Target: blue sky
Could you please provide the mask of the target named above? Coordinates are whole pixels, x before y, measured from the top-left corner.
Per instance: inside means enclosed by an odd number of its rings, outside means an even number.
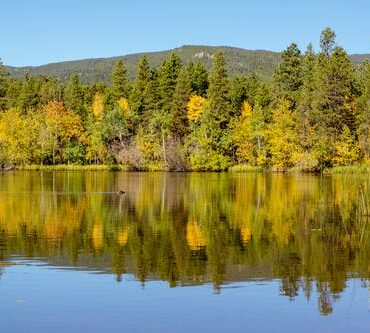
[[[366,0],[347,1],[337,0],[313,0],[309,1],[277,0],[264,0],[254,1],[230,0],[226,1],[194,0],[181,1],[169,0],[100,0],[63,0],[2,0],[0,6],[0,56],[4,64],[17,66],[28,65],[38,65],[53,62],[98,57],[107,57],[139,52],[169,49],[186,44],[209,45],[225,45],[253,49],[262,49],[281,51],[294,40],[303,50],[311,40],[317,49],[320,33],[327,25],[336,31],[338,44],[342,45],[350,53],[370,53],[370,26],[369,21],[370,1]]]

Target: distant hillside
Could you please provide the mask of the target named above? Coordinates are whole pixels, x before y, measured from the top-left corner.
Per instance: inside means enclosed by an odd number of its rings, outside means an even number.
[[[10,74],[18,77],[22,77],[26,71],[31,75],[38,74],[53,76],[65,81],[69,79],[72,73],[77,73],[80,77],[81,81],[88,83],[100,81],[109,82],[112,69],[117,59],[123,58],[131,80],[135,77],[136,69],[140,58],[145,54],[148,58],[151,66],[159,67],[165,58],[174,52],[178,53],[185,65],[190,61],[200,61],[209,69],[211,65],[213,56],[217,51],[223,51],[228,62],[228,66],[229,74],[233,76],[251,71],[255,71],[264,77],[270,77],[274,68],[280,62],[280,54],[275,52],[259,50],[254,51],[230,47],[190,46],[182,46],[182,47],[164,51],[156,52],[132,54],[120,57],[100,58],[55,63],[39,66],[31,67],[6,67]]]
[[[70,77],[72,73],[77,73],[82,82],[88,83],[100,81],[109,82],[112,69],[117,59],[122,58],[124,59],[130,78],[134,78],[139,60],[145,54],[148,58],[151,65],[158,68],[165,58],[174,52],[178,53],[182,60],[186,64],[190,61],[201,61],[208,68],[210,68],[214,53],[218,51],[223,51],[228,62],[228,70],[230,75],[233,76],[253,71],[265,78],[271,77],[274,69],[280,60],[280,53],[262,50],[249,50],[231,47],[191,46],[182,46],[182,47],[164,51],[157,52],[133,54],[119,57],[100,58],[54,63],[40,66],[30,67],[6,67],[10,74],[18,77],[22,77],[26,71],[31,75],[40,74],[56,77],[63,81],[67,81]],[[366,58],[370,59],[370,55],[356,55],[351,56],[354,63],[360,63]]]

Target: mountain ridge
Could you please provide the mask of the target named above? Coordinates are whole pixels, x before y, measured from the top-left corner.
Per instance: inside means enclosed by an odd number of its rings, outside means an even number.
[[[211,66],[213,54],[219,51],[224,52],[228,65],[228,71],[231,77],[250,72],[255,72],[259,75],[265,78],[271,78],[274,69],[280,62],[280,52],[265,50],[250,50],[236,47],[226,46],[188,45],[184,45],[176,48],[160,51],[134,53],[120,56],[93,58],[56,62],[38,66],[24,66],[20,67],[10,66],[5,66],[7,70],[11,75],[19,78],[23,77],[26,72],[32,75],[45,75],[55,77],[62,81],[67,81],[73,73],[77,73],[83,83],[90,83],[102,81],[109,83],[111,72],[115,63],[119,59],[124,59],[125,63],[130,79],[134,79],[137,66],[141,57],[145,55],[148,59],[151,66],[158,68],[166,57],[173,53],[178,53],[184,64],[191,62],[201,61],[208,70]],[[370,54],[354,54],[350,56],[355,65],[361,62],[365,59],[370,59]]]

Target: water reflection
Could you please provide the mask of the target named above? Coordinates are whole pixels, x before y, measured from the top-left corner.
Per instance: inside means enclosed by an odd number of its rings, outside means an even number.
[[[302,292],[308,300],[315,290],[319,295],[319,309],[322,314],[331,314],[334,304],[346,287],[346,281],[353,277],[364,279],[364,287],[370,274],[369,213],[370,178],[363,176],[346,176],[320,177],[300,175],[228,174],[209,174],[70,172],[13,172],[2,174],[0,180],[0,279],[4,264],[15,256],[30,258],[45,258],[50,264],[113,272],[119,282],[125,273],[133,273],[142,284],[151,279],[167,280],[171,287],[211,282],[218,293],[224,283],[254,279],[278,279],[280,283],[280,294],[293,299]],[[126,192],[123,196],[116,192],[122,188]]]

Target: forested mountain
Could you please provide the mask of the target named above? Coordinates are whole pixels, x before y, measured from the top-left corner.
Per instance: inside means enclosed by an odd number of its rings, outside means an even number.
[[[133,54],[120,57],[99,58],[55,63],[40,66],[30,67],[7,67],[8,72],[18,77],[22,77],[27,71],[30,75],[41,74],[56,77],[64,81],[68,81],[72,73],[77,73],[83,83],[90,83],[100,81],[110,82],[110,74],[115,64],[118,59],[124,59],[129,78],[134,79],[137,66],[142,56],[147,56],[150,66],[158,68],[171,53],[177,53],[180,57],[184,64],[194,61],[201,61],[207,69],[210,69],[214,54],[220,51],[223,52],[228,62],[228,68],[229,74],[233,76],[252,71],[264,77],[270,77],[274,69],[280,60],[280,54],[276,52],[257,50],[254,51],[231,47],[191,46],[182,46],[182,47],[164,51]]]
[[[124,59],[129,78],[134,79],[139,61],[142,56],[147,56],[149,63],[152,67],[158,68],[169,55],[174,52],[179,55],[184,64],[194,61],[201,61],[209,71],[215,53],[219,52],[223,52],[228,64],[228,71],[229,75],[234,76],[247,73],[252,71],[264,78],[271,78],[274,68],[280,63],[280,53],[263,50],[248,50],[239,48],[222,46],[218,47],[206,46],[194,46],[186,45],[178,48],[164,51],[132,54],[120,57],[98,58],[54,63],[38,66],[16,67],[7,66],[7,70],[10,74],[20,78],[27,72],[31,75],[35,75],[39,74],[55,77],[63,81],[68,81],[73,73],[77,73],[82,83],[91,83],[99,81],[110,82],[110,74],[115,64],[118,59]],[[366,58],[370,59],[370,54],[355,54],[350,57],[355,64],[361,63]]]

